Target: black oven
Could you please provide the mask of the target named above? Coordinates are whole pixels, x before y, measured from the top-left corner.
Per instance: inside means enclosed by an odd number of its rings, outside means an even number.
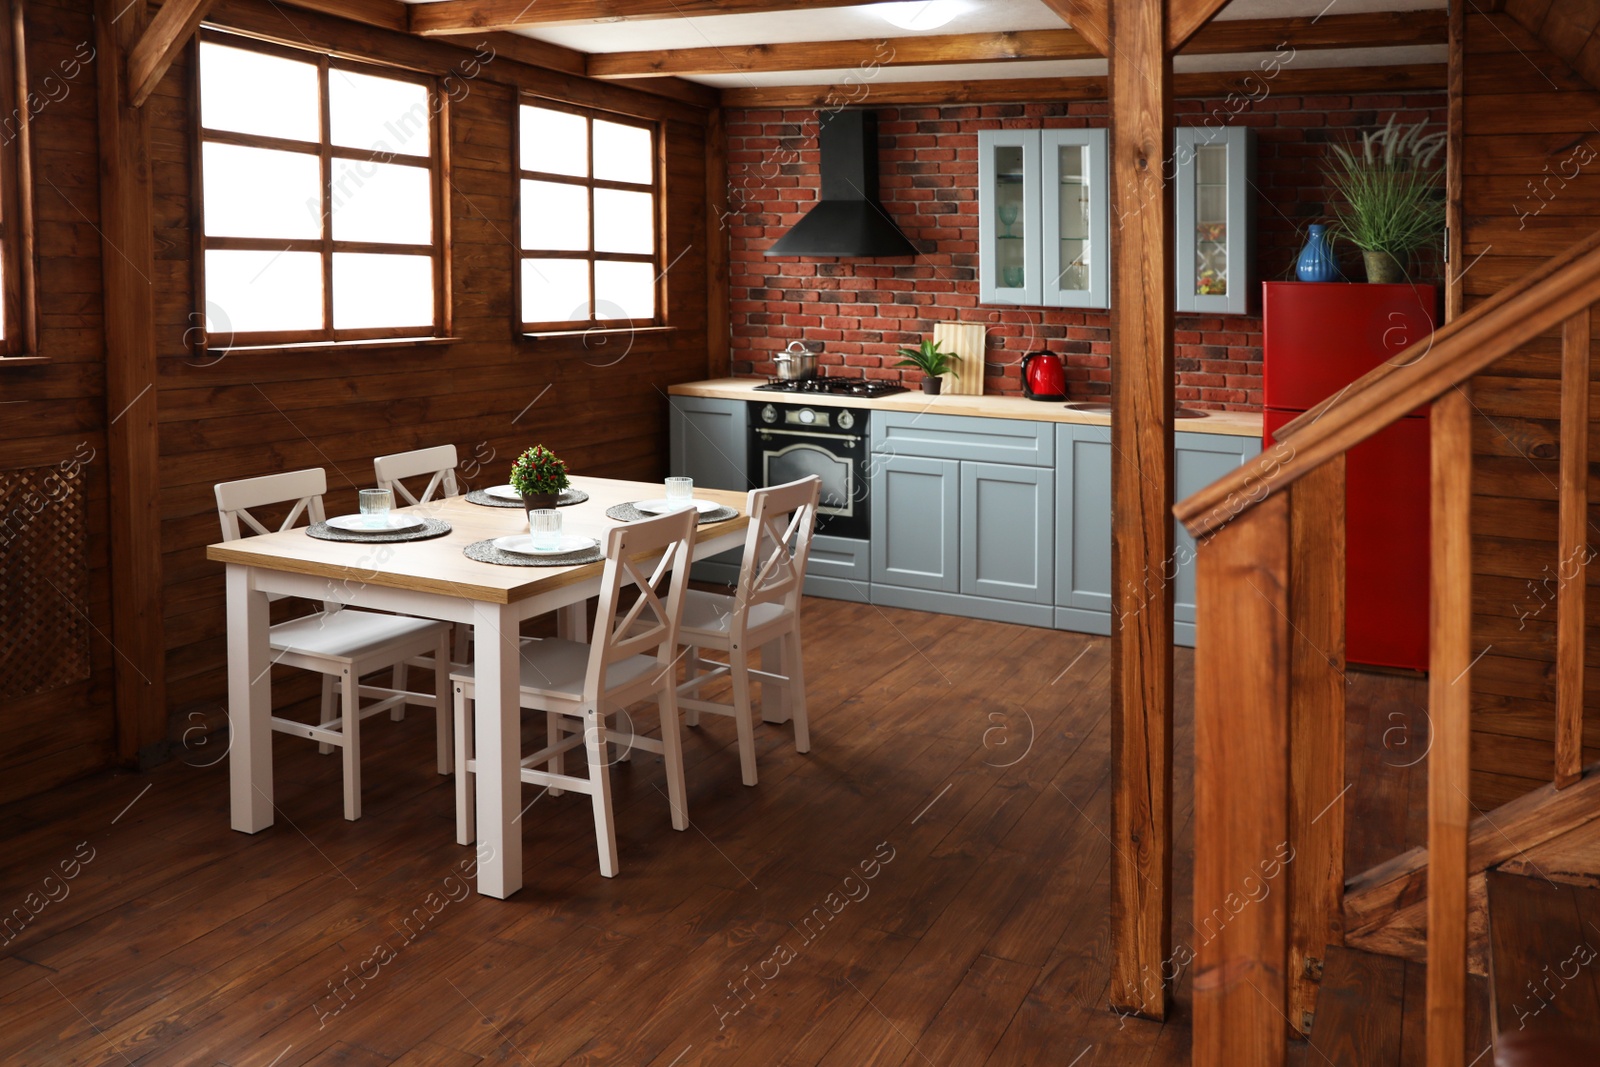
[[[750,405],[750,448],[751,476],[759,488],[786,483],[814,474],[821,479],[817,534],[866,540],[870,531],[867,494],[869,410],[865,409],[752,401]]]

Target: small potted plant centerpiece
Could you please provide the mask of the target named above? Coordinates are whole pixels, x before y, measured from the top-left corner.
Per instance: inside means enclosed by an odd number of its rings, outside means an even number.
[[[523,452],[514,463],[509,482],[521,496],[526,510],[547,509],[555,508],[560,494],[570,483],[565,463],[541,443]]]
[[[925,376],[921,383],[922,391],[930,395],[939,395],[942,385],[941,376],[947,373],[959,377],[954,365],[959,361],[957,356],[944,350],[939,342],[931,339],[924,339],[918,348],[900,348],[897,353],[903,357],[895,366],[900,367],[915,367],[923,371]]]
[[[1447,140],[1445,131],[1426,132],[1426,120],[1411,126],[1397,125],[1392,115],[1382,129],[1362,135],[1359,147],[1331,146],[1336,165],[1325,174],[1343,202],[1335,206],[1334,235],[1349,241],[1363,252],[1369,282],[1403,282],[1411,255],[1435,242],[1446,229],[1441,156]]]

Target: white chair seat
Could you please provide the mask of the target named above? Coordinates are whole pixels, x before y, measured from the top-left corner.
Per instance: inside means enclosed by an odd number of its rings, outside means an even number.
[[[519,686],[525,693],[578,701],[582,699],[586,673],[592,652],[590,644],[561,639],[544,639],[525,643],[521,650]],[[662,669],[655,657],[635,654],[608,665],[605,690],[617,690]],[[474,680],[474,667],[456,669],[451,676],[454,681],[470,682]]]
[[[736,604],[735,597],[690,589],[686,592],[680,632],[680,643],[694,644],[686,638],[692,635],[728,635]],[[767,602],[753,605],[747,616],[747,629],[758,630],[782,617],[786,610],[783,604],[776,602]]]
[[[322,612],[273,626],[270,631],[271,649],[338,659],[360,660],[371,654],[377,654],[384,646],[409,637],[417,637],[448,628],[450,624],[422,619],[349,609],[332,612]]]

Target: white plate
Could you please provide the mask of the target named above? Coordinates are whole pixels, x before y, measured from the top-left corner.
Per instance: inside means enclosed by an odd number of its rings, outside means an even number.
[[[599,542],[594,538],[573,534],[563,534],[559,548],[551,549],[534,549],[532,534],[521,534],[501,537],[494,540],[493,544],[495,548],[508,553],[523,555],[555,555],[577,552],[597,546]]]
[[[664,498],[636,501],[633,506],[639,511],[649,514],[668,514],[684,509],[683,505],[670,503]],[[689,502],[702,514],[717,510],[721,505],[709,500],[696,499]]]
[[[385,533],[416,529],[425,525],[422,519],[413,515],[391,513],[384,515],[372,515],[360,514],[339,516],[326,521],[328,526],[345,531],[364,533]]]
[[[513,486],[506,484],[490,487],[484,490],[486,495],[503,500],[520,502],[522,497]]]

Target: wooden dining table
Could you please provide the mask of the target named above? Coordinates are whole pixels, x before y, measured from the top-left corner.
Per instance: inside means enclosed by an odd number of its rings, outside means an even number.
[[[554,612],[563,636],[587,641],[586,600],[598,594],[604,563],[548,567],[498,565],[468,560],[462,549],[475,541],[528,531],[524,510],[477,505],[459,495],[396,511],[442,519],[452,526],[450,534],[430,540],[398,543],[358,543],[315,539],[302,527],[208,546],[207,558],[225,564],[226,578],[231,826],[252,834],[273,826],[274,812],[268,599],[282,595],[471,625],[474,632],[476,691],[475,714],[479,893],[508,898],[523,885],[520,770],[519,633],[523,620]],[[560,509],[564,532],[596,537],[604,548],[606,533],[619,524],[604,513],[613,505],[664,497],[663,484],[574,476],[571,486],[589,493],[588,501]],[[736,518],[699,525],[692,555],[696,560],[741,546],[749,523],[744,493],[696,488],[695,496],[738,509]],[[445,672],[437,672],[437,697],[449,708],[450,686]]]

